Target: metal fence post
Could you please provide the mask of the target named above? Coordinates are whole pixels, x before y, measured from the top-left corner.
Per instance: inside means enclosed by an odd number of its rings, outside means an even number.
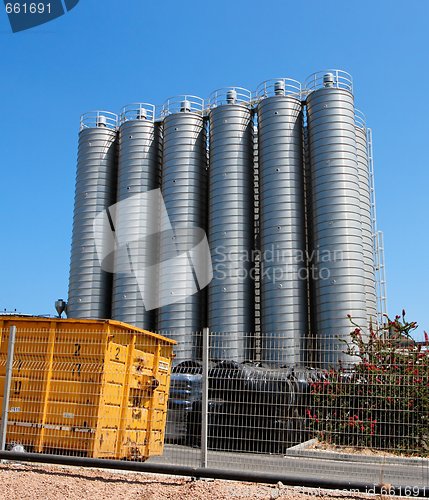
[[[14,356],[14,351],[16,332],[16,326],[11,326],[10,329],[7,358],[6,365],[5,384],[4,389],[2,409],[0,429],[0,452],[5,450],[8,421],[9,404],[10,392],[12,377],[13,360]]]
[[[209,359],[209,329],[204,327],[203,332],[202,372],[202,395],[201,418],[201,468],[207,468],[208,432],[208,381]]]

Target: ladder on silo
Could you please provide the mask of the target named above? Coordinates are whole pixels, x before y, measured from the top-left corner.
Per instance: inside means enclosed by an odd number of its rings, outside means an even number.
[[[369,174],[371,205],[371,216],[374,252],[375,259],[374,264],[376,280],[378,326],[380,327],[386,322],[387,308],[387,291],[386,274],[384,248],[384,237],[383,232],[378,230],[377,226],[375,185],[374,174],[374,163],[373,148],[372,129],[368,128],[367,133],[368,158],[369,162]]]

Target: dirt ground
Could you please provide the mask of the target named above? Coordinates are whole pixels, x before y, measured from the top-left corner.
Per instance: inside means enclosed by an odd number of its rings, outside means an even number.
[[[367,456],[390,457],[396,458],[398,457],[407,458],[414,457],[411,455],[407,455],[403,453],[392,453],[385,450],[380,450],[372,449],[361,447],[355,447],[343,446],[335,445],[320,441],[316,439],[313,443],[309,445],[306,449],[311,450],[325,451],[332,452],[350,454],[354,454]]]
[[[189,478],[176,477],[139,473],[128,473],[112,471],[45,465],[23,465],[15,463],[0,464],[0,499],[17,500],[59,500],[63,499],[78,500],[94,499],[131,500],[184,500],[188,499],[203,500],[257,499],[262,500],[304,500],[318,498],[337,500],[375,499],[382,497],[355,493],[304,488],[295,488],[282,485],[269,485],[228,481],[193,480]]]

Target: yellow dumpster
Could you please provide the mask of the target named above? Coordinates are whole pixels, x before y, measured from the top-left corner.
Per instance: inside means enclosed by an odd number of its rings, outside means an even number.
[[[9,412],[7,443],[21,443],[31,451],[86,456],[96,458],[129,459],[143,460],[163,452],[166,417],[174,340],[115,321],[36,318],[37,317],[0,316],[0,405],[3,399],[9,328],[13,325],[17,327]]]

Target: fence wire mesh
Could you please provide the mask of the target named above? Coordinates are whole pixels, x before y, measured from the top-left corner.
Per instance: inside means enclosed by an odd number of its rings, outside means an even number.
[[[244,342],[254,346],[246,362],[237,362],[225,347],[220,358],[213,358],[212,339],[218,343],[224,334],[203,332],[186,335],[174,347],[164,336],[139,334],[132,330],[109,328],[92,329],[74,328],[70,324],[65,328],[17,329],[6,443],[9,450],[20,445],[30,452],[133,460],[198,467],[273,472],[293,472],[304,477],[336,477],[342,475],[379,484],[380,480],[428,488],[429,420],[429,351],[427,345],[412,343],[382,343],[374,351],[356,341],[334,338],[322,343],[305,338],[300,347],[301,362],[293,366],[263,362],[274,357],[262,353],[271,345],[257,341],[253,335],[243,335]],[[3,397],[9,330],[3,329],[0,347],[0,395]],[[200,345],[199,357],[179,362],[181,350],[191,352],[187,343]],[[208,370],[204,370],[204,345],[208,345]],[[207,388],[208,400],[202,396]],[[203,335],[210,335],[203,343]]]

